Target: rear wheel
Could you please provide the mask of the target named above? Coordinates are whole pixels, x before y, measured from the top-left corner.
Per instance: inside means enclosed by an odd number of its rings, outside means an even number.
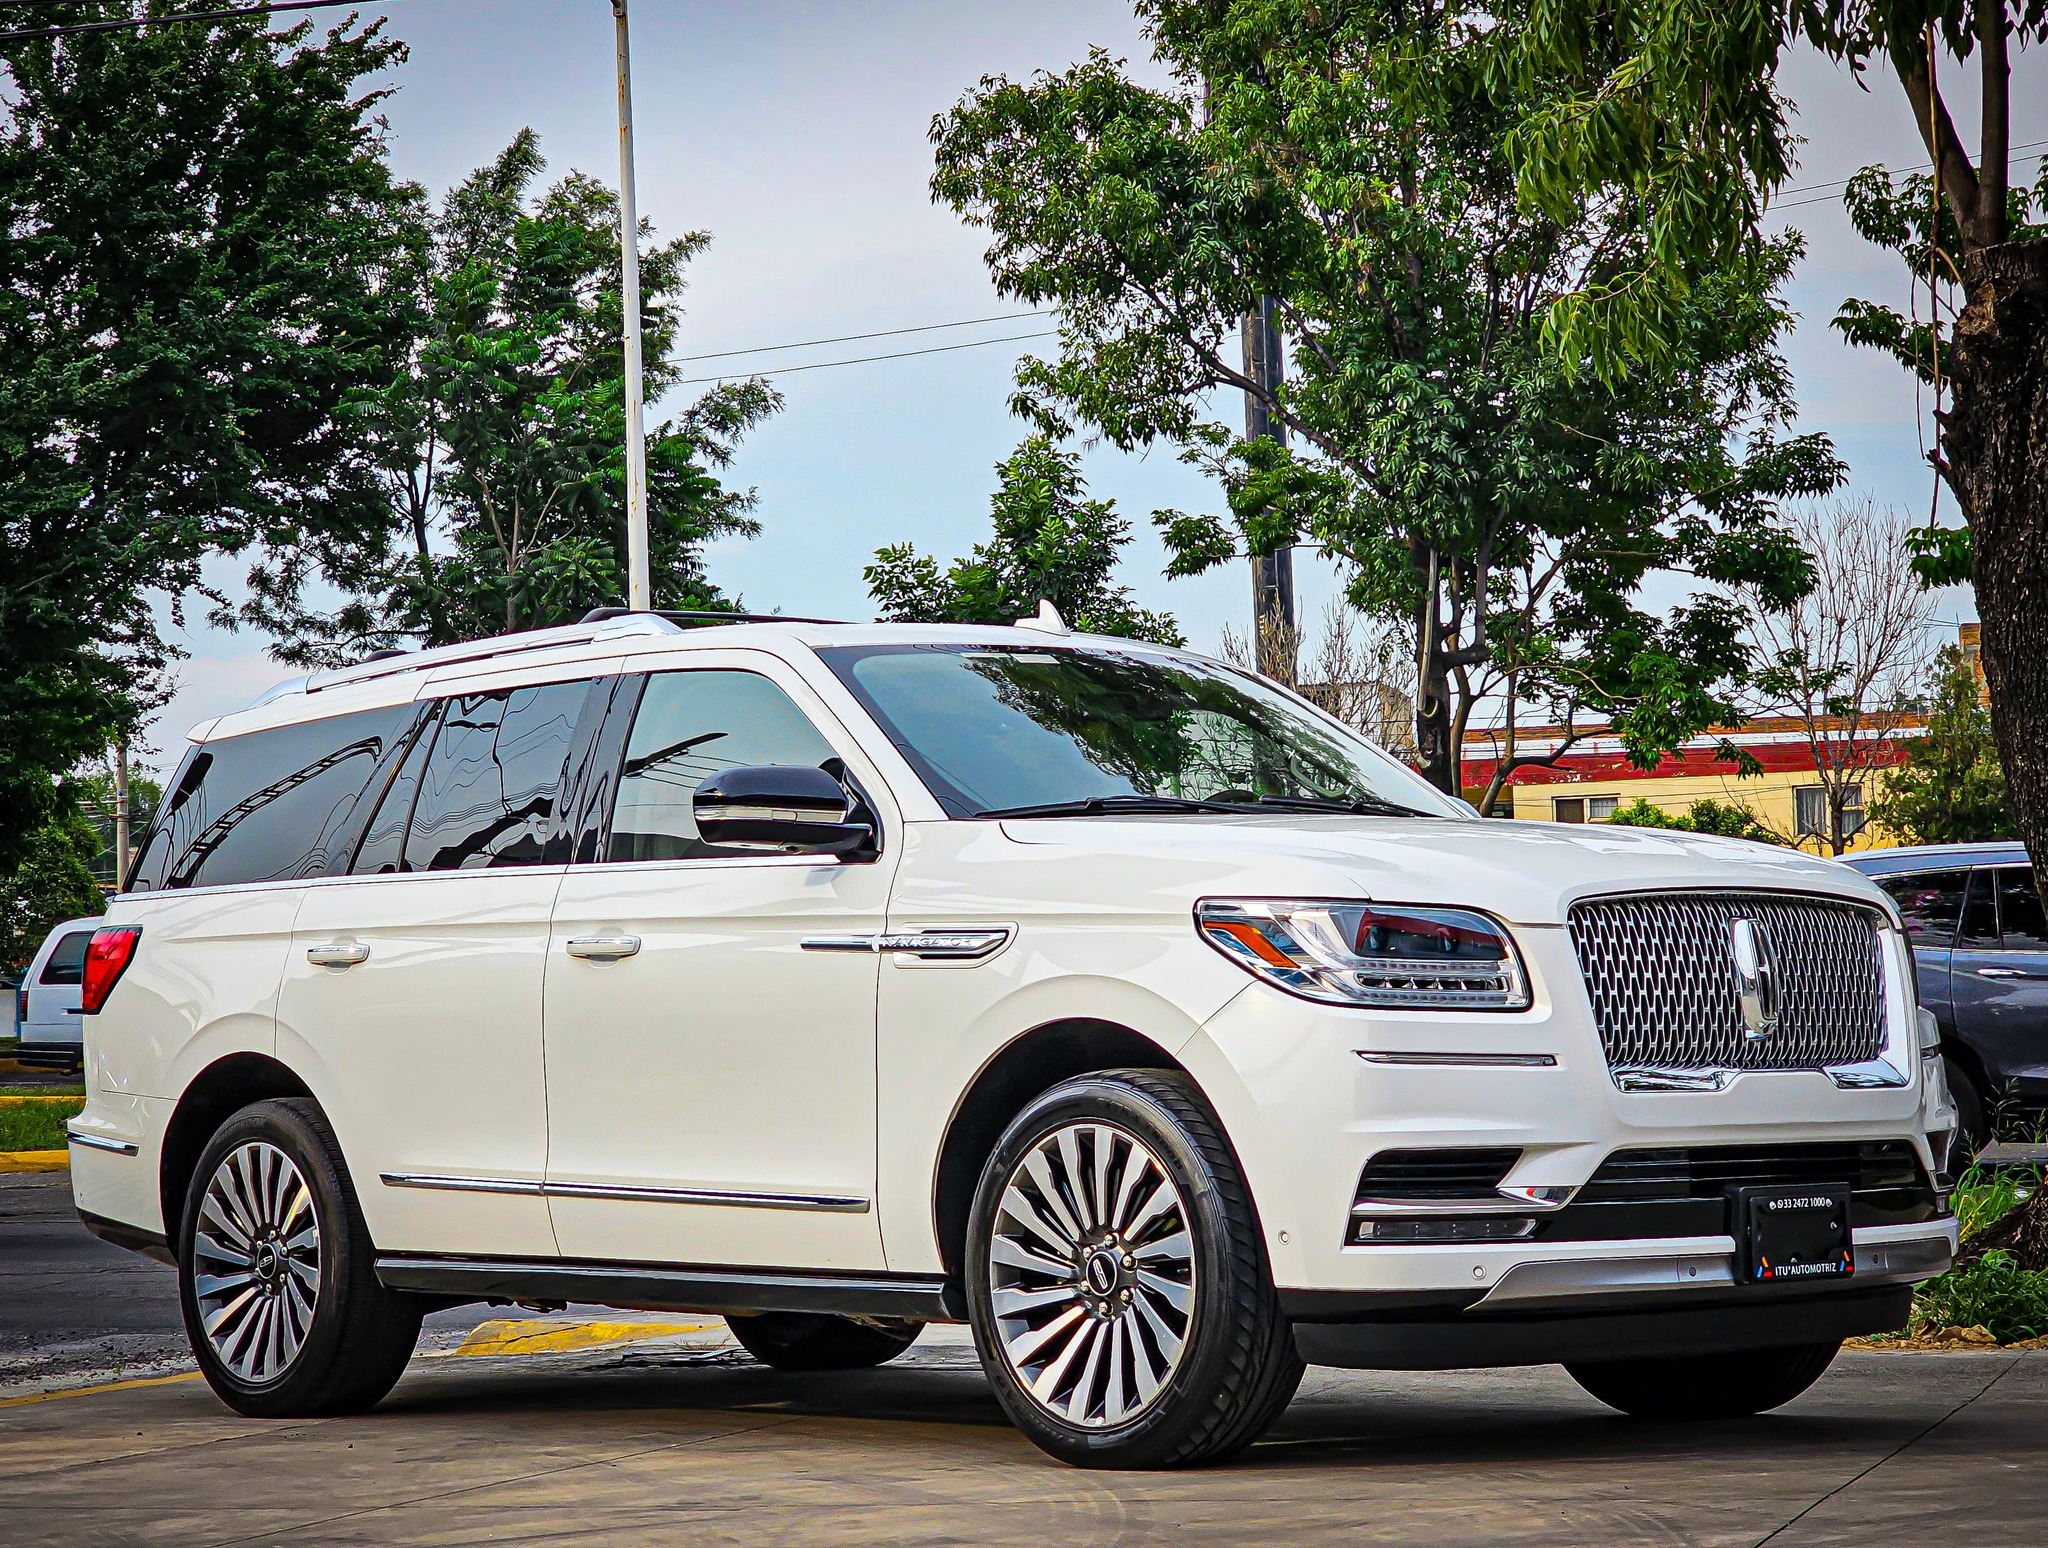
[[[1585,1390],[1605,1404],[1638,1418],[1668,1421],[1724,1420],[1746,1417],[1782,1406],[1812,1387],[1839,1352],[1840,1341],[1692,1357],[1596,1362],[1567,1362],[1566,1370]]]
[[[1130,1468],[1186,1465],[1226,1456],[1253,1441],[1290,1401],[1304,1370],[1275,1293],[1250,1196],[1220,1126],[1187,1077],[1145,1069],[1084,1076],[1044,1093],[1010,1124],[983,1172],[970,1218],[967,1273],[970,1314],[980,1359],[1006,1412],[1031,1440],[1056,1457],[1085,1466]]]
[[[888,1362],[909,1349],[922,1332],[924,1323],[891,1319],[865,1321],[839,1315],[816,1313],[766,1313],[728,1316],[727,1323],[735,1338],[755,1359],[777,1368],[796,1372],[868,1368]]]
[[[314,1102],[293,1099],[260,1102],[235,1114],[216,1132],[193,1175],[179,1223],[180,1299],[188,1336],[203,1374],[218,1396],[237,1412],[254,1417],[306,1417],[358,1412],[377,1403],[398,1380],[417,1341],[423,1304],[416,1298],[384,1289],[375,1277],[372,1246],[331,1129]]]

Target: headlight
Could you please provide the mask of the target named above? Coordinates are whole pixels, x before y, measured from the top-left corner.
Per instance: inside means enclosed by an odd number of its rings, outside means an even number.
[[[1196,921],[1203,938],[1249,972],[1298,995],[1323,1002],[1387,1008],[1523,1010],[1531,1001],[1519,956],[1503,928],[1486,916],[1469,910],[1363,902],[1230,900],[1210,899],[1197,904]]]

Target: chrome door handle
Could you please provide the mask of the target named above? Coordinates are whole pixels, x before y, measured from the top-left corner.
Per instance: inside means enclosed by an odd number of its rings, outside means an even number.
[[[566,943],[567,954],[580,959],[598,961],[620,960],[635,955],[641,948],[641,938],[627,935],[573,938]]]
[[[309,948],[306,953],[307,960],[314,965],[344,968],[360,964],[370,956],[370,948],[367,944],[338,942]]]
[[[2048,978],[2048,973],[2037,972],[2003,967],[1984,967],[1972,970],[1977,976],[1989,979],[2015,979],[2031,981]]]

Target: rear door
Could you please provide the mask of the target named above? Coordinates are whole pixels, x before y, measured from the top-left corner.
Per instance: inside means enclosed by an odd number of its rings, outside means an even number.
[[[2024,864],[1977,868],[1953,962],[1953,987],[1959,1031],[1982,1057],[1992,1085],[1988,1100],[2007,1094],[2033,1101],[2048,1093],[2048,931],[2031,867]]]
[[[428,722],[388,779],[347,877],[309,887],[293,933],[279,1005],[279,1057],[303,1071],[327,1104],[374,1238],[381,1249],[552,1257],[556,1248],[541,1190],[547,1141],[541,1038],[541,992],[551,912],[567,853],[560,817],[565,769],[592,694],[592,666],[562,667],[555,680],[441,691]]]

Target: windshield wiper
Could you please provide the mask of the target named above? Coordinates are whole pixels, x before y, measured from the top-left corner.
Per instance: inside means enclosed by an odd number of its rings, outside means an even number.
[[[1014,818],[1171,813],[1203,813],[1236,814],[1243,808],[1221,802],[1161,795],[1119,794],[985,810],[978,815],[984,818]]]
[[[1427,816],[1431,814],[1376,797],[1321,797],[1260,795],[1241,805],[1253,805],[1293,810],[1388,816]]]

